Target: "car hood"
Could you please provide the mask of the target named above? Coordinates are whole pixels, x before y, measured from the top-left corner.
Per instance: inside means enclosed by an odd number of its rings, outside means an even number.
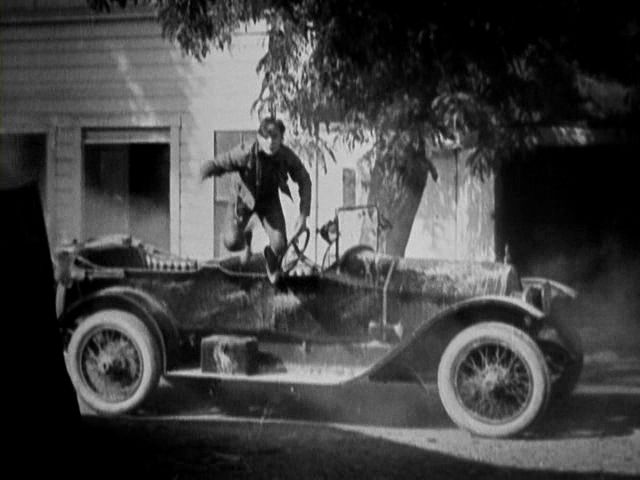
[[[512,265],[490,262],[480,262],[427,259],[402,259],[398,260],[396,268],[401,274],[400,288],[422,293],[435,290],[446,296],[451,295],[465,297],[484,295],[509,295],[514,291],[521,290],[520,282],[515,269]]]
[[[462,299],[482,295],[508,295],[521,290],[521,282],[515,269],[512,265],[500,263],[435,259],[401,258],[369,251],[362,251],[341,260],[339,270],[353,278],[359,278],[365,281],[377,283],[397,292],[407,294],[425,295],[432,298]]]

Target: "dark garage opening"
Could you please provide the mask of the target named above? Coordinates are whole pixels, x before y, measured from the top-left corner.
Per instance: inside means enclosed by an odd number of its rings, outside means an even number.
[[[584,307],[582,322],[621,327],[621,336],[626,331],[637,331],[640,324],[640,220],[638,214],[638,197],[640,189],[634,167],[639,151],[638,146],[599,145],[586,147],[546,147],[523,153],[504,165],[498,179],[497,246],[499,253],[508,245],[512,262],[521,275],[545,276],[564,282],[579,290]]]

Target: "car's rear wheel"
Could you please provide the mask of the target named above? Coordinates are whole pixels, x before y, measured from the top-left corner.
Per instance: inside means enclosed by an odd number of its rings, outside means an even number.
[[[86,318],[72,334],[68,348],[68,365],[69,373],[78,394],[87,405],[99,413],[108,414],[116,414],[128,412],[136,408],[144,401],[157,385],[160,374],[160,356],[157,344],[148,328],[140,319],[130,312],[114,309],[98,310]]]
[[[516,435],[530,426],[545,409],[550,394],[550,378],[543,354],[532,339],[521,330],[499,322],[484,322],[468,327],[456,335],[446,348],[440,362],[438,372],[438,389],[443,406],[452,420],[459,426],[481,436],[500,437]]]

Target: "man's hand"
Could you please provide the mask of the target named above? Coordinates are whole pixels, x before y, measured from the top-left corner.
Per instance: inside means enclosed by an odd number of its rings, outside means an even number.
[[[292,237],[293,237],[299,233],[307,227],[307,216],[303,214],[300,214],[295,223],[294,227],[294,231]]]

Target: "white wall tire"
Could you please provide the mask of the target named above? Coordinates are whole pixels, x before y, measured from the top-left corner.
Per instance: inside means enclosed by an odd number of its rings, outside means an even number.
[[[73,333],[68,348],[68,370],[79,397],[91,408],[100,414],[119,414],[129,412],[138,407],[157,386],[161,371],[160,353],[157,344],[147,326],[135,315],[127,311],[115,309],[98,310],[86,318]]]
[[[483,322],[468,327],[456,335],[445,349],[438,367],[438,389],[443,406],[455,424],[477,435],[489,437],[505,437],[519,434],[532,424],[545,410],[550,394],[550,380],[549,373],[543,354],[533,340],[521,330],[501,322]]]

